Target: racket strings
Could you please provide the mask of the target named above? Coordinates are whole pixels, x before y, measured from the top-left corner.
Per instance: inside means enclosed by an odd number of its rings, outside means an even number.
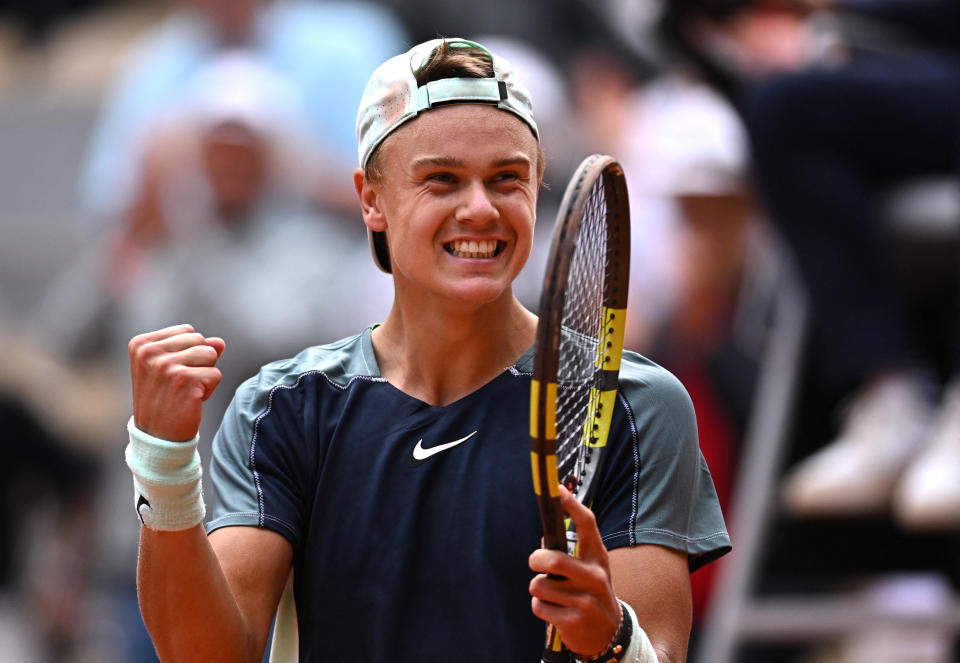
[[[556,418],[558,471],[561,482],[573,490],[582,482],[584,463],[592,431],[591,388],[595,383],[605,338],[605,322],[602,318],[607,257],[607,202],[602,177],[594,183],[585,205],[580,231],[571,260],[562,320]]]

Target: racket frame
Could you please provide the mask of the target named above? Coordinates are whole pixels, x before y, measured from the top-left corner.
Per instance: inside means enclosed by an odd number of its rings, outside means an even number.
[[[630,221],[626,184],[621,165],[610,156],[594,154],[584,160],[572,176],[561,203],[545,272],[541,295],[531,390],[530,416],[531,462],[534,489],[542,521],[545,547],[576,555],[576,532],[560,504],[557,447],[557,405],[560,343],[563,334],[577,333],[563,328],[563,310],[571,266],[587,205],[596,182],[601,180],[606,200],[606,251],[603,292],[602,339],[597,348],[594,377],[580,442],[584,447],[583,463],[578,462],[578,485],[568,486],[580,502],[591,508],[596,485],[593,479],[600,470],[616,400],[618,376],[623,348],[628,296],[630,253]],[[543,661],[570,660],[556,630],[549,626]]]
[[[579,501],[590,506],[595,486],[591,480],[599,469],[616,399],[617,379],[623,347],[629,278],[629,210],[626,186],[621,165],[610,156],[595,154],[585,159],[573,175],[562,200],[545,273],[541,297],[531,389],[531,462],[535,494],[538,498],[546,548],[568,551],[567,526],[559,499],[556,439],[556,410],[558,390],[559,354],[561,336],[564,332],[562,325],[564,297],[566,293],[572,260],[579,236],[585,209],[595,182],[600,178],[606,191],[607,215],[606,261],[603,309],[604,342],[600,344],[596,365],[603,366],[596,371],[581,442],[592,450],[584,467],[586,482],[573,488]],[[600,425],[595,436],[591,434],[593,421]]]

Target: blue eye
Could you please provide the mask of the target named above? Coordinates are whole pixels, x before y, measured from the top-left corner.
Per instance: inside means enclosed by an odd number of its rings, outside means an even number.
[[[452,183],[456,181],[456,178],[450,173],[441,172],[443,173],[438,173],[432,174],[427,177],[428,180],[443,183]]]

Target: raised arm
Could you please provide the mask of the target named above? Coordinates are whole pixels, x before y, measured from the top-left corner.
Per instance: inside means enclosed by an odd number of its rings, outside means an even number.
[[[290,568],[292,552],[289,542],[275,532],[248,527],[234,527],[217,530],[208,537],[199,525],[188,530],[172,532],[158,531],[144,527],[141,534],[138,574],[138,591],[142,615],[161,661],[216,663],[261,662],[271,622]]]
[[[179,459],[191,456],[201,418],[201,405],[219,384],[221,376],[215,365],[225,346],[221,338],[206,338],[186,324],[134,337],[129,344],[134,407],[128,462],[134,470],[138,510],[144,523],[141,533],[138,572],[138,591],[143,617],[161,661],[260,662],[271,622],[292,561],[292,549],[286,539],[273,532],[247,527],[224,528],[207,537],[200,522],[203,516],[202,499],[192,497],[189,488],[193,475],[182,468],[198,466],[198,458],[183,464]],[[199,491],[199,475],[197,471],[195,488]]]

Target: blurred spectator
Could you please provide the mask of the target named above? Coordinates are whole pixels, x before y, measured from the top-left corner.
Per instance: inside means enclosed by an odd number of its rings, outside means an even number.
[[[183,90],[181,99],[154,117],[143,149],[139,181],[121,227],[115,232],[105,286],[120,298],[142,266],[143,254],[167,244],[176,244],[205,227],[214,216],[226,225],[239,224],[267,190],[270,196],[302,200],[307,197],[298,178],[303,169],[301,147],[306,131],[302,98],[288,79],[261,62],[256,54],[234,48],[212,59]]]
[[[960,378],[960,346],[957,342],[953,381],[943,392],[940,413],[934,407],[941,384],[928,348],[917,339],[894,275],[889,243],[877,216],[878,193],[891,184],[913,176],[949,172],[955,178],[960,144],[960,3],[947,0],[858,0],[836,6],[884,22],[886,40],[873,52],[852,52],[845,62],[772,77],[750,90],[745,106],[754,148],[757,175],[772,218],[792,247],[812,303],[815,328],[814,362],[832,391],[854,393],[835,441],[799,465],[785,480],[787,506],[799,514],[861,514],[882,512],[892,504],[903,525],[911,527],[953,527],[960,524]],[[941,305],[957,313],[957,301],[944,301]]]
[[[317,211],[302,188],[302,157],[307,108],[291,81],[252,51],[232,48],[213,58],[182,86],[181,97],[170,102],[145,131],[137,174],[124,215],[104,239],[68,267],[37,308],[37,325],[63,349],[78,348],[107,333],[104,344],[121,347],[130,333],[196,311],[195,320],[235,327],[234,344],[255,343],[256,351],[235,356],[274,356],[280,348],[292,349],[316,338],[316,324],[326,324],[346,333],[351,321],[368,318],[363,303],[380,301],[374,296],[336,316],[334,279],[351,281],[351,263],[337,265],[335,259],[348,257],[354,245],[364,249],[362,229],[333,212]],[[258,293],[264,288],[273,293],[258,305],[272,305],[277,311],[243,320]],[[329,290],[330,296],[290,302],[308,287]],[[355,280],[358,288],[370,278]],[[280,281],[287,287],[274,293]],[[212,265],[221,258],[229,263]]]
[[[637,348],[668,344],[706,349],[723,336],[738,289],[750,213],[746,176],[746,136],[738,117],[722,97],[687,75],[669,74],[636,90],[628,99],[629,122],[621,143],[622,159],[629,181],[634,235],[631,250],[631,339]]]
[[[73,371],[54,361],[46,349],[20,334],[0,328],[0,335],[5,351],[0,359],[0,510],[0,649],[9,660],[29,662],[80,660],[80,651],[89,654],[97,645],[96,614],[91,605],[95,563],[94,510],[105,440],[111,439],[118,413],[118,396],[109,377],[96,370]]]
[[[46,645],[48,656],[57,657],[74,645],[80,636],[82,591],[89,578],[84,569],[89,563],[89,546],[76,546],[70,560],[63,555],[68,543],[79,543],[76,537],[78,522],[82,532],[90,527],[89,512],[97,468],[91,456],[68,446],[40,424],[34,412],[13,394],[5,391],[0,397],[0,422],[3,432],[0,442],[0,525],[0,594],[15,593],[27,605],[38,637]],[[46,521],[49,525],[44,548],[38,539],[38,524]]]
[[[390,54],[404,50],[405,34],[392,13],[380,5],[364,2],[309,2],[305,0],[183,0],[165,21],[139,39],[113,85],[90,145],[80,184],[81,201],[85,219],[96,227],[117,222],[129,207],[142,174],[142,153],[158,117],[183,96],[186,84],[213,58],[224,49],[244,47],[253,51],[289,79],[304,102],[307,134],[303,149],[310,159],[307,186],[320,205],[353,212],[355,206],[350,174],[355,166],[354,132],[355,108],[350,99],[358,99],[373,68]]]
[[[183,86],[183,97],[169,106],[146,131],[139,177],[124,221],[97,247],[67,270],[37,308],[37,324],[61,349],[73,346],[89,336],[104,335],[107,348],[125,348],[126,340],[143,329],[158,328],[184,320],[227,339],[230,346],[222,361],[225,385],[235,384],[277,356],[298,351],[320,337],[345,335],[387,314],[389,278],[367,268],[367,249],[361,225],[311,205],[300,186],[299,151],[307,109],[289,80],[251,51],[232,48],[213,58]],[[220,421],[215,412],[204,421]]]
[[[834,31],[807,19],[813,7],[804,0],[665,0],[659,27],[666,48],[695,69],[705,82],[739,107],[743,90],[757,80],[813,62],[822,62],[833,57],[838,42]]]
[[[235,377],[246,377],[265,361],[314,343],[319,335],[345,335],[387,313],[382,276],[366,268],[367,249],[361,225],[312,208],[297,194],[295,160],[282,148],[297,144],[297,119],[305,114],[293,95],[282,95],[282,81],[250,52],[224,53],[199,72],[181,109],[151,139],[145,158],[155,165],[134,203],[129,221],[137,258],[123,257],[123,264],[134,263],[135,276],[111,281],[126,284],[119,310],[123,339],[141,329],[165,326],[173,320],[190,320],[200,327],[223,335],[232,346],[223,361],[226,374],[237,361],[245,364]]]

